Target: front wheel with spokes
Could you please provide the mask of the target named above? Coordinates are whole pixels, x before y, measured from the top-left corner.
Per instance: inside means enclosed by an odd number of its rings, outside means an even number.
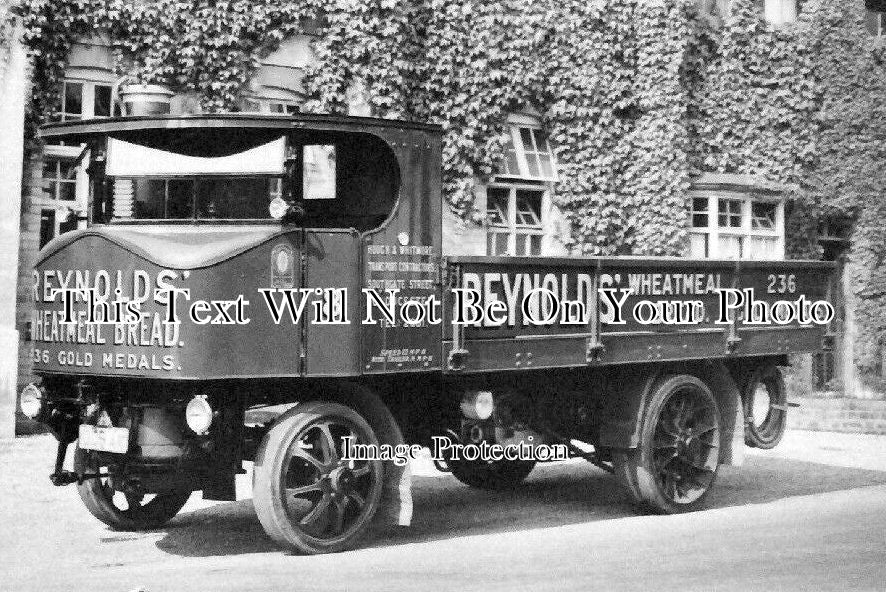
[[[280,544],[308,554],[335,552],[351,548],[369,526],[378,508],[383,486],[383,468],[380,460],[349,460],[345,458],[345,443],[378,447],[378,441],[372,429],[362,417],[350,408],[334,403],[315,402],[299,405],[278,421],[265,437],[256,456],[253,483],[253,500],[257,515],[268,535]]]
[[[698,508],[713,485],[719,465],[719,455],[721,420],[716,400],[708,387],[698,378],[687,375],[676,375],[663,380],[653,393],[644,413],[639,446],[635,449],[617,452],[613,456],[616,472],[636,502],[656,512],[669,514],[693,510]]]
[[[110,468],[107,463],[101,462],[101,454],[76,446],[74,458],[74,470],[80,474],[103,475],[102,477],[86,479],[77,486],[79,496],[91,514],[115,530],[132,531],[153,529],[161,527],[176,515],[186,503],[191,494],[191,489],[179,487],[165,491],[150,494],[131,490],[122,491],[115,489],[109,476]]]

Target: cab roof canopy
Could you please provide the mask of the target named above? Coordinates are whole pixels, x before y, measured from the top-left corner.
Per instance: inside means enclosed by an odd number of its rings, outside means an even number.
[[[39,133],[44,140],[60,140],[76,143],[87,143],[109,136],[134,143],[186,154],[217,156],[235,153],[254,145],[296,132],[310,142],[332,141],[342,135],[363,133],[381,137],[389,143],[395,141],[396,136],[411,132],[428,132],[437,136],[443,131],[439,125],[377,118],[339,116],[320,114],[268,115],[229,113],[231,114],[167,115],[112,118],[62,122],[42,125]]]

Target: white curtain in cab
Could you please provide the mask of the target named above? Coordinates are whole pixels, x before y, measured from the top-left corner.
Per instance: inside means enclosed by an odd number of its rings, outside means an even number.
[[[108,139],[106,175],[120,177],[169,176],[222,175],[279,175],[284,173],[285,138],[281,138],[237,154],[218,157],[203,157],[184,155],[139,145],[112,138]]]

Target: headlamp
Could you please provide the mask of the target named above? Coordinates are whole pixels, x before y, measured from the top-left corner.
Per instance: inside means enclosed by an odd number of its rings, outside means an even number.
[[[207,433],[213,421],[213,410],[207,400],[206,395],[196,395],[188,402],[185,412],[187,426],[198,435],[203,435]]]
[[[30,419],[34,419],[39,416],[43,408],[43,391],[37,385],[30,383],[23,388],[20,395],[20,407],[23,414]]]

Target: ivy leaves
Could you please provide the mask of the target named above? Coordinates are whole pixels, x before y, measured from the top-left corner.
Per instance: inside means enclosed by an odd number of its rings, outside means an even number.
[[[25,26],[25,40],[34,63],[35,87],[33,105],[33,120],[38,123],[58,109],[58,91],[71,45],[75,41],[102,32],[110,38],[118,72],[136,83],[167,85],[177,90],[196,93],[207,111],[236,110],[250,78],[260,63],[260,57],[287,37],[299,31],[304,20],[317,14],[319,2],[285,3],[269,0],[154,0],[147,2],[132,0],[21,0],[18,7]]]
[[[557,153],[560,176],[552,198],[571,226],[571,246],[576,254],[681,255],[685,248],[690,178],[705,171],[755,174],[794,187],[794,206],[788,224],[789,253],[817,257],[816,234],[821,215],[837,214],[858,220],[851,254],[860,266],[857,291],[866,365],[883,350],[886,300],[874,287],[886,257],[881,229],[886,182],[882,171],[886,156],[886,48],[871,43],[864,30],[862,1],[806,0],[797,24],[774,29],[763,21],[758,0],[733,0],[727,21],[719,28],[697,11],[695,0],[319,0],[296,2],[259,0],[20,0],[18,6],[35,69],[31,122],[38,122],[57,109],[60,84],[72,42],[102,30],[110,36],[120,71],[143,83],[159,83],[198,94],[205,110],[235,110],[262,57],[301,29],[303,21],[323,15],[313,44],[317,59],[304,76],[309,110],[344,114],[355,96],[366,102],[374,116],[435,121],[444,127],[443,191],[453,211],[479,222],[474,187],[494,175],[501,160],[507,115],[530,107],[539,113]],[[10,0],[0,0],[0,27],[4,8]]]

